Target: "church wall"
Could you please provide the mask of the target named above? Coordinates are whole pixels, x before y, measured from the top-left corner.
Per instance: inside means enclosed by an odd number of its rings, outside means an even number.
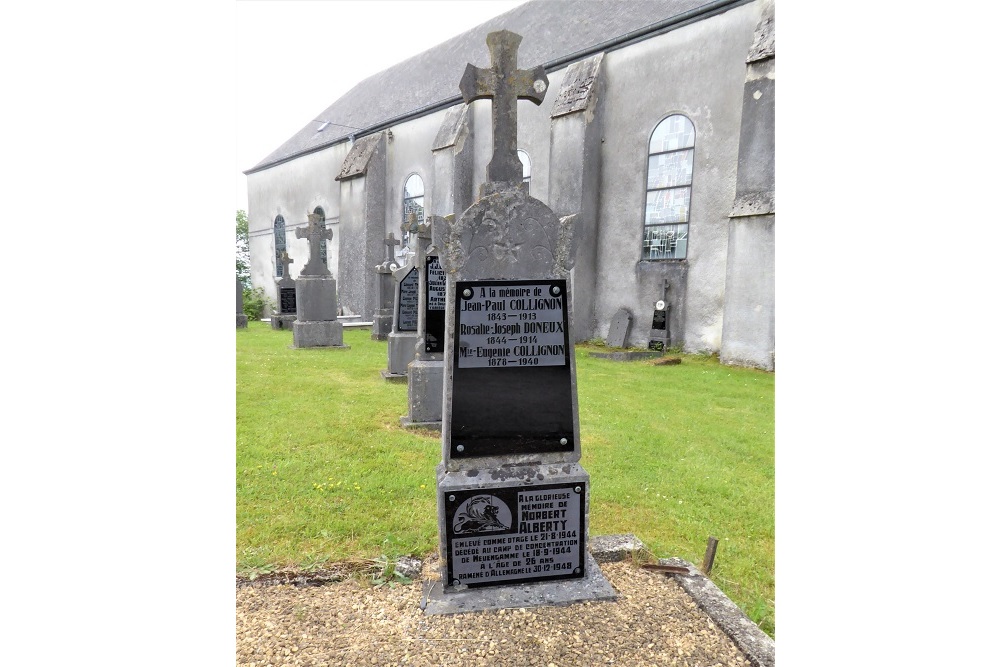
[[[752,3],[605,55],[604,84],[607,97],[604,111],[598,265],[599,274],[596,316],[598,334],[607,335],[613,313],[623,305],[634,314],[630,344],[644,346],[648,341],[655,301],[664,298],[664,279],[671,283],[667,301],[672,304],[672,342],[691,352],[720,350],[730,214],[735,188],[746,55],[760,11]],[[657,123],[671,113],[682,113],[694,123],[696,133],[687,260],[641,261],[649,137]]]
[[[251,279],[254,287],[263,287],[270,298],[277,301],[276,274],[273,224],[276,216],[281,214],[285,221],[286,250],[294,261],[289,268],[290,276],[296,277],[309,258],[308,240],[295,238],[295,228],[307,226],[307,214],[319,206],[325,211],[328,227],[333,233],[333,239],[327,242],[327,265],[335,277],[339,273],[338,257],[340,201],[340,184],[334,180],[350,148],[348,141],[321,151],[302,156],[288,162],[248,175],[248,218],[251,264]]]

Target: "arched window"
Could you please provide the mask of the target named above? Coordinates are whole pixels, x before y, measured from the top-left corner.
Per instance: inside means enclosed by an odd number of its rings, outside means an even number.
[[[408,224],[408,220],[410,213],[415,213],[417,224],[423,223],[424,219],[424,185],[422,179],[416,174],[412,174],[407,179],[404,187],[402,213],[402,222],[404,227]],[[402,244],[401,249],[409,246],[411,235],[409,231],[404,231],[402,235]]]
[[[662,120],[655,128],[649,142],[647,181],[642,258],[650,260],[686,258],[690,217],[691,193],[695,136],[694,126],[689,119],[682,115],[671,115]]]
[[[279,278],[283,277],[283,265],[281,261],[282,253],[286,250],[285,227],[285,222],[282,216],[278,214],[274,221],[274,239],[276,276]]]
[[[522,182],[527,183],[530,191],[531,167],[530,159],[526,151],[518,149],[517,154],[522,164]]]
[[[323,266],[327,266],[327,240],[323,238],[320,244],[320,260]],[[320,207],[316,207],[313,212],[316,215],[320,216],[320,224],[325,230],[325,211]]]

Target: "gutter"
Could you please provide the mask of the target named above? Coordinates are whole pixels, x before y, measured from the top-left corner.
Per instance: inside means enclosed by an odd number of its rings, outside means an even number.
[[[756,0],[715,0],[702,6],[635,30],[577,52],[558,58],[543,65],[547,74],[574,62],[581,60],[601,52],[609,52],[624,48],[638,42],[722,13]],[[457,95],[419,108],[392,118],[349,135],[312,147],[263,165],[241,172],[245,175],[253,174],[344,142],[378,132],[399,124],[425,116],[463,102],[462,95]]]

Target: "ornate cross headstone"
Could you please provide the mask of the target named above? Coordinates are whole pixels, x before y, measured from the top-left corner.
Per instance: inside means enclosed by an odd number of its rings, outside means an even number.
[[[494,182],[520,182],[522,178],[522,166],[517,154],[517,99],[527,99],[539,106],[543,100],[549,83],[542,65],[530,70],[517,70],[517,51],[522,37],[512,32],[505,30],[488,34],[486,40],[491,56],[491,67],[481,68],[468,64],[459,86],[463,99],[467,104],[474,100],[491,98],[493,107],[492,119],[494,152],[488,167],[488,178]]]
[[[394,253],[395,246],[400,246],[401,241],[395,238],[393,233],[391,231],[383,243],[387,246],[386,247],[385,263],[391,263],[394,257],[395,251]]]
[[[308,224],[306,228],[295,228],[296,238],[308,238],[310,250],[309,260],[300,272],[300,276],[308,275],[317,276],[327,276],[331,274],[328,268],[320,259],[320,245],[324,240],[332,240],[333,232],[327,228],[320,215],[313,213],[308,213]]]
[[[394,255],[394,248],[401,244],[391,231],[384,241],[386,248],[383,262],[375,266],[377,277],[377,308],[373,320],[371,340],[386,340],[392,328],[394,295],[394,288],[391,274],[398,268]]]
[[[291,278],[289,267],[295,261],[288,255],[287,251],[283,251],[279,259],[282,266],[282,278],[277,283],[279,301],[278,306],[278,312],[271,316],[271,328],[277,330],[291,329],[297,313],[296,286],[296,281]]]
[[[445,333],[442,415],[442,460],[437,469],[438,514],[443,593],[428,595],[427,613],[449,613],[507,606],[517,607],[614,598],[616,593],[587,552],[589,474],[579,465],[580,447],[572,325],[573,216],[559,218],[544,203],[530,197],[521,182],[521,166],[516,154],[516,100],[523,97],[540,104],[548,84],[542,68],[515,70],[519,36],[504,30],[487,36],[493,63],[489,70],[468,66],[460,84],[465,101],[493,96],[494,155],[479,199],[442,232],[439,260],[446,276]],[[486,594],[480,588],[504,585],[503,594]]]

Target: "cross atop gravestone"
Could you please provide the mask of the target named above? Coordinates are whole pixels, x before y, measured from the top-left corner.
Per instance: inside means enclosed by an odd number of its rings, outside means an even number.
[[[459,86],[463,99],[467,104],[474,100],[492,98],[493,156],[488,166],[489,180],[495,182],[522,182],[522,165],[517,155],[517,99],[527,99],[539,106],[543,100],[549,83],[542,65],[530,70],[517,70],[517,50],[522,38],[513,32],[503,30],[488,34],[486,40],[491,56],[491,66],[487,69],[468,64]]]
[[[396,239],[391,231],[389,235],[384,241],[385,246],[386,244],[386,250],[385,263],[387,264],[392,261],[395,247],[401,244],[400,240]]]
[[[320,245],[323,240],[332,240],[333,232],[327,228],[320,215],[313,213],[308,213],[308,227],[296,229],[296,238],[308,238],[310,247],[310,258],[299,275],[331,275],[329,270],[322,262],[320,258]]]
[[[282,266],[282,276],[286,278],[289,277],[289,265],[295,261],[290,258],[286,251],[282,251],[280,259]]]

